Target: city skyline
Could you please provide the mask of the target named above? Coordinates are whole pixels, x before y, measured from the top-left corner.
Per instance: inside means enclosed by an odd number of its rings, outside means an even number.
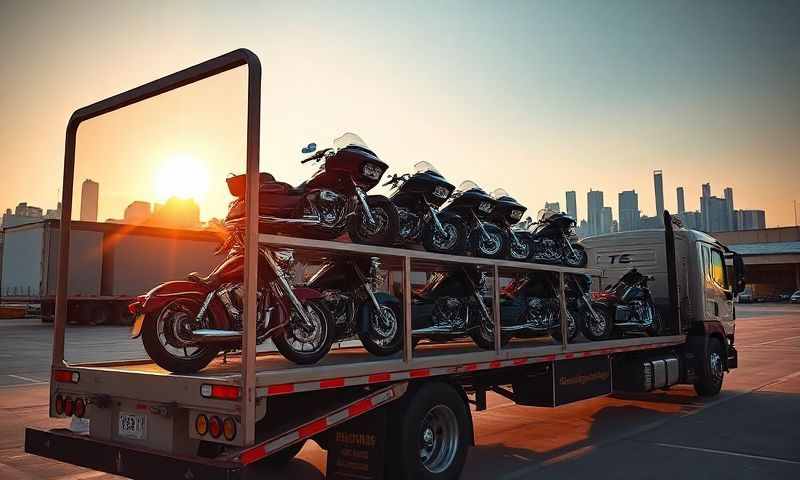
[[[263,170],[295,186],[310,177],[314,167],[299,164],[301,147],[312,141],[323,147],[347,130],[359,134],[390,167],[390,173],[406,173],[420,159],[433,163],[453,185],[472,178],[489,190],[502,186],[532,210],[550,200],[562,201],[565,189],[583,192],[576,197],[577,211],[586,212],[586,190],[601,189],[613,196],[624,190],[650,191],[652,170],[664,168],[665,208],[675,210],[675,188],[683,184],[691,211],[700,195],[696,186],[705,182],[735,187],[737,205],[767,209],[769,226],[793,224],[793,200],[798,200],[795,179],[800,177],[800,118],[794,98],[800,79],[800,59],[796,54],[800,8],[769,2],[705,2],[690,7],[669,1],[655,5],[617,2],[589,3],[579,10],[564,4],[514,3],[501,10],[488,3],[461,8],[457,2],[348,7],[321,3],[312,8],[290,3],[253,4],[251,9],[191,8],[174,4],[80,4],[7,2],[1,7],[8,26],[0,34],[5,63],[0,75],[0,104],[3,186],[0,205],[12,206],[22,199],[37,205],[55,205],[61,183],[64,131],[69,115],[78,108],[233,49],[247,46],[260,56],[264,70],[261,149]],[[154,201],[152,178],[170,153],[190,152],[207,167],[210,190],[200,206],[204,216],[225,214],[224,179],[228,172],[241,173],[245,158],[209,147],[209,143],[226,137],[227,129],[199,129],[195,122],[163,124],[167,109],[125,129],[110,129],[107,133],[137,135],[161,124],[159,151],[107,149],[74,178],[98,180],[107,194],[131,188],[125,201],[106,196],[98,218],[116,216],[134,199]],[[181,102],[191,115],[221,114],[223,124],[245,121],[237,107],[239,89],[214,89],[198,103]],[[651,194],[639,197],[641,211],[655,212]],[[168,26],[160,19],[175,14],[183,21]],[[219,35],[207,35],[210,24],[223,25]],[[128,18],[135,28],[120,28],[118,18]],[[383,28],[388,14],[394,20],[391,32]],[[82,124],[78,142],[89,133]],[[85,159],[78,148],[78,169]],[[324,80],[308,72],[326,72]]]

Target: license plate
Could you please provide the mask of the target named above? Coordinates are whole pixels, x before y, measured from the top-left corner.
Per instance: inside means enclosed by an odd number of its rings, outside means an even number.
[[[119,413],[118,434],[123,437],[137,439],[144,439],[146,436],[146,415],[127,413]]]

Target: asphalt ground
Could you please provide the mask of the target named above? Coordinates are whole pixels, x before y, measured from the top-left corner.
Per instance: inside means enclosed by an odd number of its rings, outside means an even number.
[[[723,393],[712,399],[697,398],[690,386],[677,386],[665,391],[633,395],[616,394],[554,409],[516,406],[502,397],[490,396],[488,410],[473,413],[477,446],[470,451],[462,479],[529,479],[622,478],[626,479],[723,478],[729,479],[800,478],[800,306],[784,304],[738,305],[736,338],[740,367],[726,376]],[[115,477],[23,453],[24,426],[52,427],[65,425],[65,421],[47,418],[48,373],[51,327],[34,320],[0,320],[0,479],[110,479]],[[67,358],[76,361],[87,361],[142,357],[141,343],[128,341],[125,327],[77,327],[76,336],[68,339]],[[327,453],[309,441],[295,460],[281,470],[263,469],[264,478],[287,479],[322,479]]]

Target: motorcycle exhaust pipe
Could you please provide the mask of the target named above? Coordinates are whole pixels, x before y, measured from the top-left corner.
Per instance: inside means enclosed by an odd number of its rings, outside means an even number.
[[[422,329],[412,330],[412,336],[439,335],[443,335],[462,336],[466,332],[462,331],[455,332],[449,328],[445,327],[427,327]]]
[[[319,218],[286,218],[270,216],[259,216],[259,223],[265,223],[279,225],[296,225],[319,226],[321,223]]]

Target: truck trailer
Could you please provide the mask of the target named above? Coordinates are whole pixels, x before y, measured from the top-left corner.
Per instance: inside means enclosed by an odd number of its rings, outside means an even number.
[[[327,478],[454,479],[461,474],[468,447],[474,443],[471,409],[485,410],[489,391],[506,397],[520,405],[554,407],[619,391],[645,392],[678,384],[693,384],[699,395],[714,396],[721,390],[725,373],[737,365],[731,302],[741,283],[741,262],[732,256],[733,272],[718,271],[717,255],[730,255],[723,245],[706,235],[678,228],[664,211],[664,231],[643,232],[640,238],[623,234],[586,239],[583,243],[591,260],[586,269],[518,262],[258,233],[258,187],[260,123],[260,61],[251,51],[239,49],[76,111],[67,128],[61,232],[49,406],[50,417],[74,419],[71,428],[62,429],[26,428],[25,452],[131,478],[231,479],[256,477],[258,464],[282,464],[294,457],[309,439],[328,450]],[[215,359],[208,367],[194,374],[170,374],[148,360],[74,364],[64,359],[64,334],[69,296],[70,234],[75,138],[80,122],[240,66],[248,68],[247,159],[247,216],[245,236],[245,317],[240,354]],[[374,357],[358,346],[333,350],[316,365],[295,365],[274,352],[255,352],[255,290],[257,249],[291,249],[298,261],[314,264],[321,258],[378,257],[389,272],[400,272],[404,340],[401,352],[389,357]],[[561,318],[567,318],[565,279],[569,275],[591,275],[599,287],[634,265],[655,276],[653,294],[665,324],[655,335],[622,336],[600,341],[568,340],[567,322],[561,322],[560,341],[547,337],[501,343],[500,282],[520,273],[546,271],[557,277]],[[482,349],[464,341],[415,346],[412,340],[413,273],[444,271],[465,266],[478,267],[491,278],[494,349]]]
[[[164,279],[178,278],[193,270],[211,269],[217,260],[214,253],[220,242],[220,236],[212,231],[179,229],[103,222],[72,221],[70,232],[71,238],[68,303],[68,323],[121,324],[131,321],[127,306],[134,297],[145,292]],[[38,305],[43,321],[52,321],[55,310],[59,249],[59,220],[46,220],[4,229],[0,283],[0,303]],[[170,252],[170,262],[163,262],[164,252]]]

